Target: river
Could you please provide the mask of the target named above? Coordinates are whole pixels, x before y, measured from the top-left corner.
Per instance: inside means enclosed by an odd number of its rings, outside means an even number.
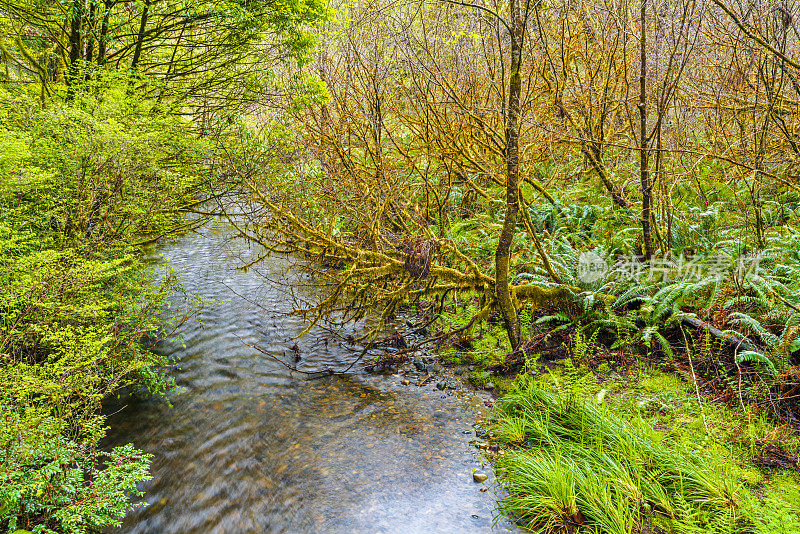
[[[494,524],[495,500],[492,477],[483,485],[473,482],[473,470],[492,471],[480,464],[473,445],[475,420],[485,415],[480,398],[439,391],[432,383],[424,386],[401,385],[399,375],[369,375],[357,364],[349,374],[313,379],[291,372],[267,354],[287,360],[294,357],[289,347],[298,342],[301,369],[342,368],[355,357],[351,349],[322,330],[316,330],[298,341],[293,339],[304,327],[299,318],[285,316],[295,296],[313,295],[313,291],[292,288],[301,280],[283,259],[270,258],[248,272],[235,269],[254,254],[223,221],[215,221],[197,232],[165,240],[153,253],[168,261],[185,288],[211,301],[183,330],[183,339],[170,341],[159,347],[175,359],[178,390],[170,396],[172,407],[157,399],[138,401],[128,398],[110,407],[108,443],[131,443],[154,455],[150,481],[142,484],[148,506],[131,511],[118,533],[389,532],[508,532],[508,523]]]

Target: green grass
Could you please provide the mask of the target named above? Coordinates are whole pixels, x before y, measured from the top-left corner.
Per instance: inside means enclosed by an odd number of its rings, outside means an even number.
[[[658,431],[640,414],[626,418],[597,396],[574,391],[569,388],[552,389],[537,381],[529,381],[497,402],[498,416],[492,430],[499,439],[512,445],[512,449],[497,458],[497,466],[505,469],[499,480],[506,495],[500,502],[501,512],[534,532],[600,532],[614,534],[641,532],[658,528],[665,532],[769,532],[779,523],[784,532],[800,532],[797,482],[792,478],[778,478],[779,485],[766,480],[756,471],[739,464],[730,449],[700,433],[701,440],[685,439],[688,432]],[[677,394],[679,383],[669,377],[655,375],[639,383],[645,391],[664,385],[673,385],[672,394]]]

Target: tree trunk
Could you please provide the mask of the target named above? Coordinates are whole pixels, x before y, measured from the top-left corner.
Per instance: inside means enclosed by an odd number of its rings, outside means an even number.
[[[514,299],[512,295],[509,280],[510,252],[514,237],[519,211],[519,141],[521,80],[520,71],[522,55],[523,33],[523,22],[519,0],[509,0],[511,21],[511,62],[506,123],[506,143],[505,150],[507,182],[506,187],[506,210],[504,223],[499,239],[495,257],[496,277],[496,299],[504,321],[511,348],[516,349],[520,343],[520,329]]]
[[[105,62],[109,24],[110,12],[113,6],[113,2],[109,1],[104,1],[104,11],[101,24],[100,34],[98,39],[98,43],[97,66],[103,66]]]
[[[136,44],[130,68],[132,72],[135,72],[140,59],[149,11],[151,0],[145,0],[140,22],[140,26],[138,31]]]
[[[640,52],[640,92],[638,105],[640,117],[640,179],[642,191],[642,200],[641,223],[643,234],[643,247],[645,260],[651,260],[653,252],[651,230],[650,226],[652,217],[652,187],[650,181],[647,124],[646,75],[647,70],[646,45],[646,0],[640,0],[640,25],[641,29]]]
[[[66,80],[67,90],[67,99],[70,100],[74,95],[81,55],[81,26],[83,11],[83,0],[73,0],[71,4],[70,13],[69,55],[69,63]]]
[[[89,0],[89,11],[87,19],[87,34],[85,48],[85,59],[88,67],[90,67],[93,60],[94,52],[94,34],[96,23],[97,0]],[[88,68],[85,77],[86,81],[90,80],[92,69]]]
[[[604,186],[611,196],[613,203],[621,208],[626,209],[630,207],[629,203],[611,180],[608,172],[602,161],[602,152],[599,144],[592,143],[588,143],[583,146],[583,152],[588,158],[591,164]]]

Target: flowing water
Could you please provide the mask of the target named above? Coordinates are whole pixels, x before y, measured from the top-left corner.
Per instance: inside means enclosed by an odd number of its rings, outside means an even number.
[[[243,242],[231,239],[231,230],[220,221],[196,233],[176,238],[159,246],[158,253],[167,259],[186,289],[213,301],[185,328],[183,342],[171,342],[160,348],[176,358],[178,391],[171,396],[172,408],[157,400],[138,402],[131,399],[112,407],[109,436],[110,444],[132,443],[153,455],[152,480],[142,485],[149,505],[131,512],[120,531],[141,533],[200,532],[506,532],[510,526],[502,522],[493,527],[495,500],[491,482],[476,485],[471,476],[476,463],[472,423],[481,415],[480,400],[447,395],[431,386],[401,386],[399,376],[373,376],[354,368],[349,374],[313,379],[290,371],[272,358],[293,359],[293,338],[304,327],[299,320],[282,314],[292,308],[294,298],[314,292],[290,289],[302,279],[289,271],[285,260],[268,258],[257,270],[235,270],[251,253]],[[356,356],[343,344],[319,329],[298,341],[301,369],[342,368]]]

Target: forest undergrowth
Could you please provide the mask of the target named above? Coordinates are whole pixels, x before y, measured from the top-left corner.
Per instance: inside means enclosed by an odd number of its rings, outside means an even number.
[[[242,189],[236,200],[240,234],[262,250],[296,257],[315,277],[325,298],[295,311],[311,325],[323,323],[331,329],[375,316],[358,341],[378,349],[402,336],[427,340],[386,354],[383,362],[400,361],[424,345],[436,346],[447,363],[471,365],[470,378],[478,388],[492,385],[499,395],[525,395],[530,381],[578,369],[589,385],[582,395],[591,400],[606,390],[596,417],[631,435],[649,435],[626,464],[621,449],[610,449],[608,465],[596,448],[612,436],[592,435],[595,446],[542,447],[549,434],[509,443],[522,460],[504,466],[502,510],[534,530],[604,532],[775,532],[783,509],[794,510],[800,418],[800,198],[797,186],[798,68],[794,59],[800,40],[767,4],[734,9],[722,2],[554,2],[525,4],[513,0],[490,5],[370,4],[341,6],[308,69],[324,83],[308,99],[278,105],[280,111],[230,123],[219,138],[225,152],[217,172]],[[533,480],[549,461],[570,467],[574,504],[549,514],[536,512],[547,488]],[[630,410],[630,403],[656,406],[640,391],[663,374],[670,387],[663,421],[652,421],[652,409]],[[561,407],[536,407],[528,414],[498,412],[498,422],[522,425],[572,410],[572,402]],[[608,489],[603,502],[586,500],[599,487],[623,477],[633,478],[639,494]],[[406,310],[419,319],[380,340],[384,327]],[[667,424],[673,437],[704,439],[693,446],[664,444]],[[690,487],[667,481],[640,487],[658,477],[685,478]],[[577,339],[592,347],[576,358]],[[591,428],[570,427],[574,440]],[[787,511],[787,533],[795,528]],[[718,471],[734,473],[711,481]]]
[[[186,213],[208,200],[216,145],[211,139],[216,125],[254,106],[264,94],[282,89],[272,68],[304,65],[315,39],[311,31],[328,18],[328,2],[250,2],[226,1],[193,2],[72,0],[52,3],[23,0],[0,0],[0,528],[3,532],[68,533],[103,532],[120,525],[126,514],[140,503],[142,483],[149,479],[150,455],[129,444],[109,448],[103,441],[108,425],[102,402],[126,390],[134,396],[162,396],[165,403],[174,385],[169,358],[153,349],[160,339],[176,334],[176,328],[199,308],[198,298],[185,294],[173,272],[148,260],[149,247],[163,237],[191,230],[204,222],[204,215],[187,220]]]
[[[623,251],[636,249],[636,233],[617,227],[620,220],[599,205],[568,204],[566,200],[530,208],[531,219],[538,227],[552,267],[564,283],[578,288],[574,303],[522,307],[519,315],[523,342],[513,351],[498,316],[439,345],[446,363],[471,366],[470,381],[480,389],[491,381],[499,396],[488,437],[507,446],[492,457],[504,497],[500,504],[502,512],[535,532],[800,532],[798,480],[800,443],[798,380],[798,248],[797,233],[785,227],[767,233],[765,249],[755,255],[743,255],[735,224],[726,221],[726,201],[721,195],[707,211],[688,215],[672,238],[681,245],[653,269],[637,266]],[[474,216],[468,221],[454,224],[451,239],[458,240],[461,250],[488,257],[491,246],[482,243],[493,220]],[[440,332],[452,331],[476,313],[479,298],[448,299],[436,324]],[[798,216],[795,202],[776,205],[776,221]],[[544,271],[529,267],[517,276],[547,284]],[[563,198],[586,194],[578,188]],[[535,246],[526,247],[535,264]],[[520,255],[527,253],[523,238]]]
[[[341,341],[376,349],[404,336],[424,340],[390,354],[398,360],[425,344],[437,347],[446,361],[473,366],[470,377],[478,388],[493,383],[501,396],[494,431],[511,449],[502,459],[503,511],[534,530],[576,532],[796,532],[798,433],[800,429],[800,83],[800,34],[795,30],[796,6],[775,2],[580,0],[484,2],[376,1],[337,3],[334,15],[326,2],[198,2],[185,9],[165,2],[107,3],[73,0],[66,6],[0,0],[0,101],[0,282],[8,289],[0,296],[3,482],[0,490],[0,526],[78,532],[117,523],[146,472],[147,456],[127,447],[108,454],[96,448],[104,432],[99,400],[124,386],[163,392],[165,361],[141,344],[143,334],[161,329],[164,297],[178,288],[140,264],[140,245],[187,227],[180,216],[199,198],[210,198],[258,253],[247,269],[273,254],[285,254],[312,273],[323,298],[293,310],[310,328],[322,324],[334,335],[343,325],[367,325],[361,336]],[[384,341],[378,337],[406,309],[416,317]]]

